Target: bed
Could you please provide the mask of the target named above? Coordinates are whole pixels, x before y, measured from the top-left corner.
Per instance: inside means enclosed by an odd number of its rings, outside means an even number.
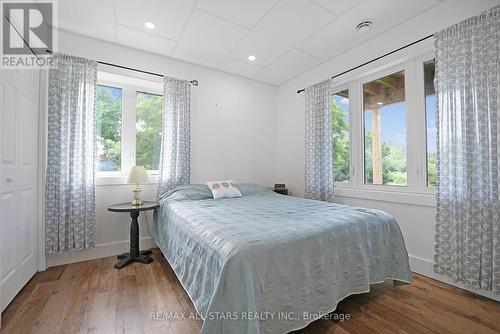
[[[352,294],[368,292],[371,284],[381,282],[387,278],[406,283],[412,282],[406,249],[398,224],[392,216],[381,211],[281,195],[252,184],[235,185],[242,193],[242,198],[227,198],[214,200],[207,185],[194,185],[180,186],[159,197],[160,208],[155,215],[154,239],[190,297],[199,315],[205,319],[200,334],[279,334],[302,328],[320,316],[334,311],[339,301]]]

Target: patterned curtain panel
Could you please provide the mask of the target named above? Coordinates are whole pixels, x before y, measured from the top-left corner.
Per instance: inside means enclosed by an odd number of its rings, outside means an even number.
[[[305,91],[305,179],[305,198],[327,201],[332,201],[334,189],[333,164],[332,151],[333,153],[332,119],[331,108],[331,79],[308,87]]]
[[[179,185],[189,184],[190,180],[190,122],[191,100],[190,94],[191,86],[190,82],[169,77],[165,77],[164,88],[164,110],[162,120],[162,137],[160,161],[159,174],[158,195]]]
[[[499,81],[500,75],[500,5],[476,17],[471,18],[436,34],[436,72],[435,83],[437,91],[438,121],[438,179],[435,272],[446,275],[470,288],[490,290],[500,293],[500,239],[499,156],[500,138],[498,134],[500,123]]]
[[[49,70],[48,117],[48,142],[45,198],[46,232],[46,252],[51,253],[59,253],[69,251],[88,249],[95,246],[95,196],[94,181],[96,148],[95,133],[95,106],[97,74],[97,62],[60,54],[55,56],[55,67]]]

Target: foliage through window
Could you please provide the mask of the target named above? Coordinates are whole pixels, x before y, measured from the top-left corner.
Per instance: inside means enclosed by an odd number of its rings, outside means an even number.
[[[136,165],[143,165],[148,170],[159,170],[159,161],[161,140],[162,122],[163,96],[141,92],[137,92],[136,111]]]
[[[97,132],[98,166],[99,171],[121,171],[121,146],[122,114],[122,89],[101,85],[97,85],[97,104],[96,108]]]
[[[423,67],[424,73],[424,82],[425,96],[426,116],[427,158],[427,186],[437,186],[437,144],[436,140],[437,136],[436,119],[436,98],[434,86],[435,63],[434,60],[424,63]]]
[[[162,129],[163,96],[159,94],[162,88],[161,83],[145,81],[139,81],[123,76],[109,76],[104,71],[97,87],[96,124],[97,124],[98,172],[118,172],[127,173],[130,168],[135,165],[143,165],[147,171],[155,171],[159,170],[159,163]]]
[[[405,75],[403,70],[363,84],[364,135],[364,159],[365,169],[364,180],[365,184],[407,186],[406,135],[406,114],[405,91]]]
[[[349,90],[344,90],[337,93],[332,96],[332,119],[333,141],[333,158],[334,176],[335,182],[350,182],[350,136],[349,113]]]

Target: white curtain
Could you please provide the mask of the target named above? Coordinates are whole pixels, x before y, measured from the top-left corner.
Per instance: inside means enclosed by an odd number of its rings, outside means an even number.
[[[332,201],[334,193],[333,150],[332,118],[331,99],[332,93],[331,88],[331,79],[326,81],[316,84],[305,89],[305,198],[327,201]]]
[[[191,101],[190,93],[191,85],[189,81],[181,80],[169,77],[165,77],[164,88],[164,110],[162,120],[162,136],[160,162],[159,170],[158,195],[179,185],[189,184],[190,180],[190,123]]]
[[[56,253],[90,248],[95,246],[95,192],[94,183],[96,150],[95,131],[95,106],[97,74],[97,63],[90,60],[59,54],[55,55],[54,66],[49,71],[47,160],[45,196],[46,240],[46,251],[50,253]]]
[[[438,152],[438,179],[435,272],[448,276],[470,288],[490,290],[500,293],[500,211],[499,190],[500,138],[498,134],[500,123],[499,99],[500,87],[500,5],[490,10],[451,27],[436,34],[436,72],[435,83],[437,92]]]

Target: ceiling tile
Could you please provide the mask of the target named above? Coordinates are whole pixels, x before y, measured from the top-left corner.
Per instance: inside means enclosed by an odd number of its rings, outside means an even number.
[[[233,58],[242,61],[246,61],[249,55],[255,55],[256,59],[255,64],[263,67],[269,64],[280,56],[286,53],[291,47],[290,45],[278,39],[274,39],[269,36],[262,38],[265,34],[258,32],[252,31],[243,39],[229,55]]]
[[[296,76],[305,72],[321,63],[321,60],[295,49],[293,49],[265,68],[260,72],[253,76],[253,78],[272,84],[278,85]]]
[[[361,1],[362,0],[312,0],[327,9],[338,15],[340,15],[348,10],[353,7]]]
[[[224,58],[217,66],[216,68],[226,72],[233,73],[245,76],[251,76],[262,70],[262,68],[248,62],[244,62],[236,60],[229,58]]]
[[[314,3],[307,0],[282,0],[269,12],[231,53],[230,57],[244,61],[251,54],[255,54],[257,58],[256,64],[262,66],[266,66],[301,41],[334,19],[335,15]]]
[[[59,1],[59,27],[66,30],[80,34],[104,40],[113,41],[115,37],[113,16],[114,10],[114,0],[90,1],[70,0]]]
[[[150,0],[146,2],[143,0],[116,0],[116,22],[123,25],[148,32],[152,32],[143,25],[147,22],[151,22],[155,25],[154,34],[174,40],[178,39],[186,22],[191,14],[194,7],[195,0]]]
[[[441,0],[422,0],[418,1],[410,0],[371,0],[361,2],[352,9],[339,17],[323,29],[298,45],[297,48],[324,60],[329,59],[341,54],[355,46],[362,43],[387,30],[417,15],[421,12],[439,3]],[[373,27],[368,31],[364,33],[358,33],[355,29],[356,25],[364,19],[371,19],[374,23]]]
[[[199,0],[196,6],[201,9],[210,13],[226,19],[230,21],[249,28],[253,27],[278,0],[254,0],[250,1],[246,0]]]
[[[124,26],[116,25],[116,42],[123,45],[139,49],[144,51],[162,55],[167,56],[171,56],[175,46],[176,42],[165,38],[141,31],[137,30]]]
[[[178,43],[173,55],[174,57],[204,65],[214,67],[243,37],[247,32],[247,30],[239,26],[196,9],[195,9]]]

